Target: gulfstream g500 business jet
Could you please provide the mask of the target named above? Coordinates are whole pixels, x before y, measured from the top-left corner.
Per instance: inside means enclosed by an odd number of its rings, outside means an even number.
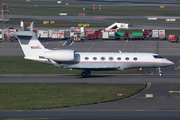
[[[163,67],[169,66],[174,64],[174,63],[164,58],[157,54],[153,53],[123,53],[119,52],[115,53],[105,52],[77,52],[74,50],[65,49],[53,50],[46,49],[39,41],[34,33],[30,31],[24,31],[20,32],[16,32],[11,35],[15,35],[18,39],[23,51],[25,56],[24,58],[27,59],[31,60],[45,63],[52,64],[57,67],[67,68],[72,69],[81,69],[85,71],[81,73],[82,77],[83,77],[87,76],[91,74],[91,71],[102,70],[122,70],[130,68],[154,68],[152,67],[158,68],[159,73],[160,77],[162,74],[160,68]]]

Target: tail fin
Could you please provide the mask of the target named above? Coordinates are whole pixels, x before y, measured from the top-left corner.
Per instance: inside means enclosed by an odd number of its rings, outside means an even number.
[[[43,54],[46,51],[48,51],[40,42],[37,38],[34,32],[28,31],[23,31],[19,32],[15,32],[10,34],[17,36],[15,37],[17,37],[23,51],[25,56],[25,59],[39,59],[39,56]]]

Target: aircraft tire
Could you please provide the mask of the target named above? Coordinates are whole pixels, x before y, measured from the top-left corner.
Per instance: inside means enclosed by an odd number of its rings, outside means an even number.
[[[86,72],[82,72],[81,75],[82,77],[86,77],[87,76]]]
[[[159,72],[159,76],[162,76],[164,74],[160,73]]]

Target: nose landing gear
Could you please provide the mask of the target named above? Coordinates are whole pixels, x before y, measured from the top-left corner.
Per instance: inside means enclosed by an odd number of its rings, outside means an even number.
[[[157,68],[158,72],[158,75],[161,76],[162,76],[162,72],[160,67]]]
[[[90,70],[86,70],[82,72],[81,75],[82,77],[86,77],[90,75],[91,73],[91,71]]]

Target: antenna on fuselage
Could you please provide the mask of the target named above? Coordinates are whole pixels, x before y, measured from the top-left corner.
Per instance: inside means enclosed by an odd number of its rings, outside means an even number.
[[[120,51],[119,49],[119,53],[123,53]]]

